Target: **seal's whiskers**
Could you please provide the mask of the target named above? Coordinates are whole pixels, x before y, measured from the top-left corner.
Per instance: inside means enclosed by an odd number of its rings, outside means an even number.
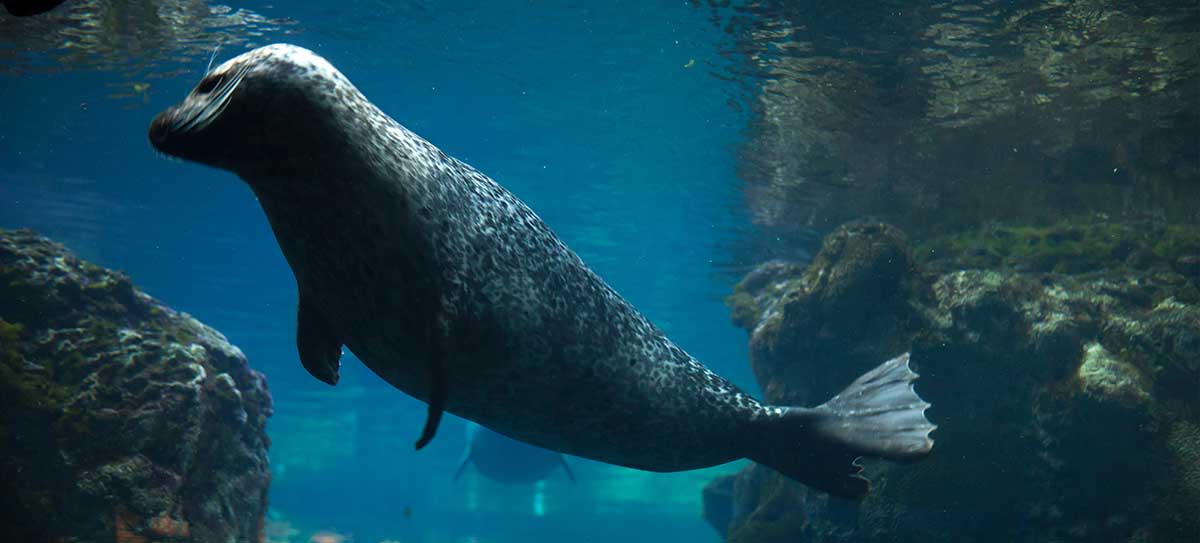
[[[213,95],[199,112],[187,119],[182,119],[171,128],[173,132],[189,132],[205,128],[218,116],[222,113],[227,106],[230,98],[248,71],[247,67],[243,66],[231,75],[226,77],[217,88],[213,91]]]
[[[177,162],[183,162],[183,160],[179,158],[155,149],[155,154],[160,158],[164,158],[170,161]]]
[[[219,50],[221,46],[220,41],[215,46],[205,70],[205,75],[211,72],[212,65]]]

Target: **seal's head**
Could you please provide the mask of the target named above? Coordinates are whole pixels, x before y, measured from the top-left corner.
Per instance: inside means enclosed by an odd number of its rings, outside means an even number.
[[[244,174],[284,174],[311,166],[338,146],[339,119],[345,117],[342,111],[370,105],[348,80],[327,61],[307,49],[285,44],[276,44],[255,49],[232,59],[209,71],[184,100],[158,114],[149,128],[150,143],[165,154]]]

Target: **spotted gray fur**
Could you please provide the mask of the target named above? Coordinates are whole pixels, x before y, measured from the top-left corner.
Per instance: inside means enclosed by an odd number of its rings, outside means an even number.
[[[241,176],[256,193],[297,280],[302,309],[312,307],[313,333],[331,349],[344,344],[385,381],[425,402],[431,395],[430,357],[439,357],[446,369],[447,410],[509,436],[556,451],[647,470],[672,471],[709,466],[749,456],[770,445],[761,432],[791,408],[764,406],[695,360],[598,277],[523,202],[493,180],[406,129],[367,100],[336,68],[310,51],[290,45],[273,45],[250,51],[215,68],[187,100],[159,115],[150,138],[162,152],[230,170]],[[170,131],[205,105],[202,91],[235,75],[240,79],[220,114],[195,134]],[[299,341],[304,355],[306,327],[302,321]]]

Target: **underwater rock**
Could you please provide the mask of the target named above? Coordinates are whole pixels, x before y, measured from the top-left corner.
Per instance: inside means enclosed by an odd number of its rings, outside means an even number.
[[[883,358],[911,349],[920,395],[933,404],[928,417],[939,426],[932,455],[919,464],[902,466],[866,460],[872,493],[857,506],[790,483],[764,467],[752,466],[705,492],[706,518],[730,541],[902,542],[907,541],[1181,541],[1200,530],[1200,479],[1195,462],[1200,445],[1200,312],[1195,284],[1174,271],[1166,248],[1144,262],[1089,260],[1093,267],[1005,265],[1004,250],[987,258],[996,269],[977,269],[979,244],[934,239],[935,252],[910,251],[905,236],[893,227],[870,223],[845,225],[831,232],[808,268],[771,262],[739,284],[729,301],[738,323],[751,331],[751,362],[767,401],[812,405],[836,392],[839,385]],[[1059,260],[1034,250],[1024,260]],[[1148,223],[1112,225],[1121,229],[1152,228]],[[1058,251],[1067,239],[1044,245],[1045,251]],[[1145,238],[1167,243],[1167,237],[1140,232]],[[732,498],[715,491],[733,485]]]
[[[263,375],[249,368],[243,354],[216,331],[138,291],[127,276],[81,261],[64,247],[27,230],[0,231],[0,514],[6,521],[6,541],[245,542],[261,540],[269,479],[265,423],[273,408]]]
[[[839,392],[844,384],[861,375],[860,366],[848,364],[845,355],[854,354],[856,361],[888,359],[907,350],[906,344],[896,341],[867,345],[857,344],[856,338],[866,334],[883,339],[902,337],[895,332],[913,318],[909,303],[914,265],[904,234],[892,226],[865,223],[847,226],[829,235],[810,266],[798,277],[777,277],[773,285],[761,287],[758,291],[775,293],[775,300],[765,301],[761,319],[751,329],[751,363],[768,402],[777,405],[815,405]],[[744,280],[734,297],[743,296],[748,285]],[[820,371],[811,371],[817,361],[829,361]]]
[[[1146,380],[1135,367],[1118,359],[1110,353],[1099,342],[1092,342],[1086,346],[1083,361],[1078,367],[1077,376],[1082,392],[1100,401],[1113,401],[1126,405],[1145,406],[1150,400],[1150,394],[1146,389]]]
[[[720,533],[725,534],[733,518],[733,505],[734,488],[737,478],[732,475],[725,475],[712,480],[702,490],[703,518]]]
[[[1195,254],[1200,251],[1200,230],[1193,224],[1174,225],[1150,220],[1116,222],[1103,215],[1062,221],[1046,226],[1006,226],[994,225],[980,229],[966,229],[924,240],[916,249],[924,263],[934,271],[948,271],[956,269],[996,269],[1026,272],[1055,272],[1065,274],[1078,274],[1106,268],[1123,267],[1140,270],[1160,269],[1173,272],[1196,285],[1200,284],[1190,265]]]
[[[1167,446],[1171,454],[1172,467],[1181,475],[1175,480],[1171,494],[1179,498],[1172,508],[1164,510],[1164,520],[1186,526],[1196,524],[1195,513],[1200,510],[1200,425],[1193,422],[1183,421],[1172,426],[1168,433]]]
[[[1200,285],[1200,254],[1190,254],[1180,256],[1175,260],[1175,267],[1176,271],[1190,280],[1195,284]]]
[[[734,476],[733,491],[733,503],[734,519],[729,525],[726,537],[730,543],[793,543],[800,540],[799,535],[807,523],[807,512],[801,507],[806,501],[807,488],[787,478],[779,477],[772,470],[756,464],[751,464],[740,473]]]

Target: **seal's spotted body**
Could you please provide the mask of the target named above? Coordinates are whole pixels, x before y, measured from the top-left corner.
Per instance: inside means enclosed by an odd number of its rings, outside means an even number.
[[[526,205],[494,181],[412,133],[375,107],[332,65],[309,51],[289,45],[273,45],[248,52],[214,69],[183,103],[162,113],[151,127],[151,140],[161,151],[234,171],[255,190],[297,280],[300,295],[298,345],[303,365],[319,379],[335,383],[341,344],[392,385],[431,404],[431,421],[422,442],[431,436],[441,407],[507,435],[553,450],[627,466],[662,471],[693,469],[750,456],[814,486],[854,497],[867,491],[852,462],[859,453],[898,458],[918,457],[928,452],[930,426],[921,414],[926,406],[912,391],[906,355],[875,369],[837,398],[815,409],[764,406],[690,357],[594,274]]]

